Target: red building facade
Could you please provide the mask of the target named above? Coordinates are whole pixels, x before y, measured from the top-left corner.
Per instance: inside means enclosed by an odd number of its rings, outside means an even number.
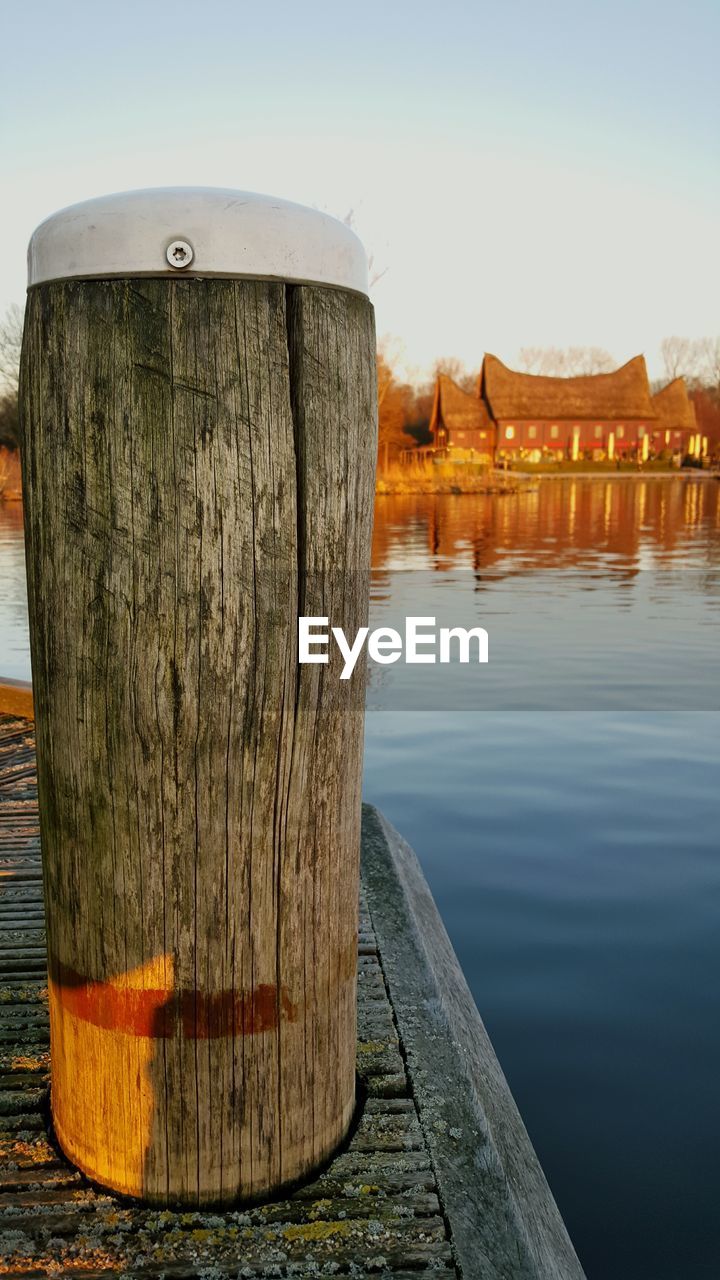
[[[675,379],[652,397],[656,416],[652,431],[655,451],[667,450],[703,454],[703,443],[698,429],[694,404],[689,397],[684,379],[680,377]]]
[[[475,396],[463,391],[445,374],[437,378],[430,427],[434,441],[430,452],[456,461],[520,459],[533,463],[544,461],[673,458],[678,462],[687,455],[701,457],[706,447],[697,427],[694,408],[682,378],[676,379],[652,396],[643,357],[639,355],[611,373],[570,377],[550,377],[517,372],[504,365],[496,356],[485,354]]]
[[[478,390],[497,426],[497,452],[499,457],[523,457],[530,461],[561,460],[588,456],[592,458],[617,457],[649,450],[651,429],[656,425],[656,412],[652,402],[644,358],[640,355],[612,373],[571,377],[551,377],[520,373],[508,368],[495,356],[485,355]]]
[[[433,451],[453,461],[464,462],[475,462],[486,466],[493,465],[496,447],[496,427],[483,400],[464,391],[447,375],[440,374],[436,382],[430,428],[433,438]]]

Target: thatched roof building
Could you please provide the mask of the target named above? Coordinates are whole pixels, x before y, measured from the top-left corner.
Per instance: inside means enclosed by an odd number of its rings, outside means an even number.
[[[493,426],[486,404],[474,395],[464,391],[447,375],[439,374],[436,380],[436,384],[431,418],[429,427],[435,437],[438,429],[444,428],[449,432],[456,432],[480,430],[491,430]]]
[[[644,356],[638,355],[613,372],[569,377],[553,377],[516,372],[490,353],[485,355],[475,395],[466,393],[444,373],[437,377],[430,425],[433,441],[432,452],[456,461],[513,456],[533,462],[568,459],[572,461],[655,457],[661,451],[681,452],[696,429],[695,411],[682,378],[676,379],[655,396],[651,396]]]
[[[437,377],[431,418],[429,424],[435,448],[452,450],[454,454],[465,453],[491,459],[494,452],[496,437],[496,429],[485,402],[475,395],[465,392],[447,375],[441,374]]]
[[[688,395],[686,383],[682,377],[677,377],[652,397],[654,412],[658,420],[658,426],[666,430],[696,432],[695,408]]]
[[[551,377],[517,372],[509,368],[494,355],[485,355],[480,378],[480,394],[496,421],[519,420],[637,420],[647,421],[655,418],[644,359],[640,354],[612,373],[570,377]]]

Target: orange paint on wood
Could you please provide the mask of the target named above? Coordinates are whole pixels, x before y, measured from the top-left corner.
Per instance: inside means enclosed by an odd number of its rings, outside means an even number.
[[[31,683],[23,681],[18,681],[5,678],[0,680],[0,714],[13,715],[32,720],[34,719],[34,713],[33,692]]]
[[[77,1018],[105,1030],[120,1031],[128,1035],[158,1039],[170,1039],[180,1033],[183,1039],[199,1040],[256,1035],[276,1029],[281,1021],[294,1022],[297,1017],[297,1005],[292,1002],[286,988],[263,983],[249,991],[230,990],[213,993],[199,991],[133,987],[98,981],[83,976],[70,967],[51,957],[49,964],[49,977],[54,997],[63,1009]]]

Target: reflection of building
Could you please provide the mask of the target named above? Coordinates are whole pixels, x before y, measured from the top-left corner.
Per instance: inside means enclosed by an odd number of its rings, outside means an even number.
[[[465,392],[447,375],[439,374],[436,383],[430,426],[434,444],[434,451],[442,451],[443,455],[458,461],[475,461],[490,466],[494,458],[496,429],[484,401],[476,396]]]
[[[531,574],[542,568],[590,573],[589,588],[597,560],[604,561],[618,581],[631,579],[643,565],[672,568],[687,562],[677,554],[684,544],[688,527],[705,527],[714,547],[720,537],[720,485],[652,476],[626,482],[610,476],[605,480],[578,478],[549,482],[520,492],[512,502],[489,495],[468,502],[463,499],[414,494],[379,499],[375,511],[372,564],[376,583],[382,571],[427,569],[445,573],[454,566],[471,569],[482,579]],[[712,564],[713,554],[710,549],[705,553]]]
[[[649,448],[642,441],[654,425],[656,415],[650,392],[644,358],[639,355],[614,372],[576,377],[548,377],[512,371],[493,355],[485,355],[478,390],[498,426],[498,454],[508,456],[519,455],[538,462],[544,456],[552,459],[577,458],[588,453],[596,457],[611,457]]]

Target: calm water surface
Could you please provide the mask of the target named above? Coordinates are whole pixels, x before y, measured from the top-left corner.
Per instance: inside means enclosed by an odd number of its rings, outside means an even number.
[[[24,551],[23,540],[23,510],[21,502],[0,502],[0,676],[30,680],[30,667]]]
[[[720,566],[720,483],[674,480],[547,481],[519,497],[384,498],[376,503],[374,621],[395,618],[398,596],[415,613],[482,621],[490,636],[489,668],[460,671],[454,684],[436,671],[429,685],[417,668],[408,684],[373,672],[370,707],[367,719],[365,791],[415,846],[484,1019],[590,1280],[716,1280],[720,1273],[720,785],[720,719],[718,690],[718,570]],[[429,710],[403,710],[411,692]]]
[[[481,623],[490,633],[490,666],[423,672],[384,668],[371,672],[364,788],[415,847],[590,1280],[716,1280],[720,1273],[720,981],[720,696],[717,677],[720,561],[720,483],[672,479],[552,480],[514,497],[385,498],[377,500],[372,623],[395,622],[406,612],[436,615],[443,625]],[[0,505],[0,673],[29,675],[20,511]]]

